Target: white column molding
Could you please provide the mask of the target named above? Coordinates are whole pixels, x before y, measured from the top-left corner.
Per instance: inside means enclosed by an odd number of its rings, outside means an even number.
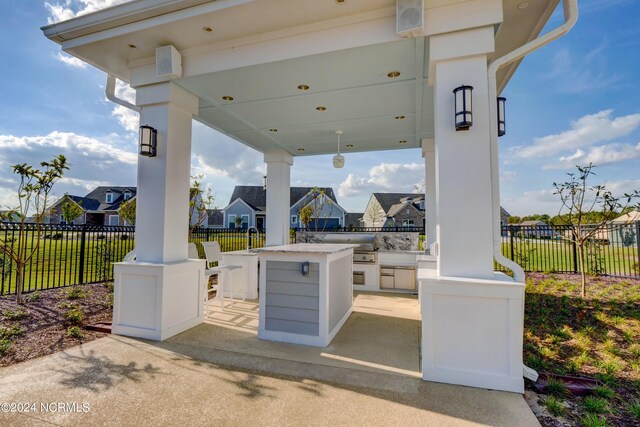
[[[283,245],[289,243],[290,223],[289,224],[290,202],[290,169],[293,164],[293,157],[287,152],[283,150],[279,150],[264,153],[264,160],[267,165],[266,214],[266,246]]]
[[[114,302],[113,333],[156,340],[163,340],[203,322],[203,301],[205,285],[204,262],[200,260],[188,260],[188,209],[190,180],[192,119],[198,108],[198,98],[171,82],[137,88],[137,105],[141,107],[141,123],[157,129],[157,157],[138,157],[136,244],[136,261],[116,263],[114,267],[115,285]]]
[[[438,275],[486,279],[493,279],[492,197],[490,150],[490,137],[487,68],[487,58],[485,54],[434,61],[435,124],[436,190],[438,261]],[[469,131],[456,131],[454,124],[454,89],[463,84],[473,86],[473,125]],[[478,35],[478,30],[438,37],[435,44],[449,45],[453,52],[463,52],[461,45],[473,45]],[[493,43],[485,43],[485,49],[490,49]],[[442,46],[435,49],[442,52]]]
[[[425,229],[426,237],[424,245],[424,249],[429,253],[432,246],[436,241],[436,233],[437,219],[436,214],[437,210],[436,201],[436,182],[435,139],[422,139],[422,153],[425,163]]]
[[[187,260],[187,240],[191,153],[191,138],[192,118],[198,107],[198,97],[170,82],[137,88],[137,97],[136,104],[141,107],[140,123],[155,127],[158,132],[157,157],[138,157],[136,246],[137,260],[156,263],[183,260]]]

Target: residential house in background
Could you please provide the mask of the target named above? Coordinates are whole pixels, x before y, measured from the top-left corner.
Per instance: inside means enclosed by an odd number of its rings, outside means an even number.
[[[364,213],[360,212],[361,213],[347,213],[345,216],[345,227],[347,228],[364,227],[364,223],[363,218]]]
[[[373,193],[370,198],[362,218],[365,227],[391,227],[395,226],[404,227],[423,227],[425,215],[425,202],[424,195],[415,193]]]
[[[535,238],[549,239],[554,237],[556,233],[546,222],[539,220],[525,220],[516,225],[519,234],[524,237]]]
[[[207,223],[202,225],[208,228],[224,228],[224,215],[222,209],[207,209]]]
[[[247,228],[253,226],[264,230],[266,222],[266,189],[262,186],[236,186],[233,192],[228,205],[222,209],[223,215],[223,223],[225,228],[236,228],[236,217],[242,218],[241,228]],[[318,227],[323,229],[343,227],[345,223],[345,217],[347,213],[338,203],[332,188],[320,188],[324,193],[323,207],[317,216]],[[313,187],[290,187],[290,228],[303,228],[304,226],[300,219],[299,211],[305,206],[312,202]],[[315,218],[309,226],[315,229]]]
[[[79,205],[84,213],[72,222],[76,225],[107,225],[116,226],[129,225],[119,216],[119,209],[123,202],[135,197],[137,192],[136,187],[126,187],[122,186],[114,187],[99,186],[85,196],[69,195],[61,198],[53,205],[47,218],[47,222],[51,224],[66,224],[62,211],[62,205],[67,198]]]
[[[611,227],[609,230],[608,242],[613,245],[623,246],[625,247],[636,246],[640,237],[640,210],[633,210],[611,221]]]

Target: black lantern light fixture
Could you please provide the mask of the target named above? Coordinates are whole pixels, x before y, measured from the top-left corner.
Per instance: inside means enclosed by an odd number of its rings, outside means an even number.
[[[473,123],[472,114],[472,95],[473,87],[468,85],[463,85],[453,90],[455,102],[455,127],[457,131],[469,130]]]
[[[150,126],[146,125],[142,125],[139,129],[139,154],[143,156],[150,157],[155,157],[157,148],[157,130]]]
[[[504,136],[506,133],[505,109],[506,98],[502,97],[497,97],[497,114],[498,136],[500,137]]]

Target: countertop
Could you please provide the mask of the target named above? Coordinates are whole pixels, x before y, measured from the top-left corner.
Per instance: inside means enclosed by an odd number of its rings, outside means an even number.
[[[253,250],[259,253],[277,253],[306,254],[331,254],[350,250],[359,246],[355,244],[332,244],[310,243],[300,243],[297,244],[274,246],[259,248]]]

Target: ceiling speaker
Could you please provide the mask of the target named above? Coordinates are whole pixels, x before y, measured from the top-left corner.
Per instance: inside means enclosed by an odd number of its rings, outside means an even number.
[[[418,36],[422,32],[424,25],[424,0],[397,0],[396,5],[396,32],[403,37]]]
[[[156,48],[156,71],[157,77],[178,78],[182,76],[182,71],[181,56],[177,49],[171,45]]]

